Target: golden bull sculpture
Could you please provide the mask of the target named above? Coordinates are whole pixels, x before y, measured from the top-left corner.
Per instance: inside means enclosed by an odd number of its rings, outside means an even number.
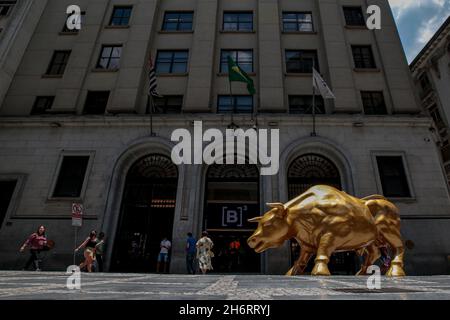
[[[271,209],[263,215],[249,220],[251,222],[258,222],[258,227],[248,241],[249,246],[259,253],[271,248],[280,247],[286,240],[294,239],[298,242],[301,248],[300,256],[286,275],[298,275],[303,273],[312,255],[316,255],[314,267],[311,275],[330,275],[328,264],[332,252],[347,251],[354,251],[360,256],[365,256],[364,262],[357,275],[366,275],[368,267],[374,263],[380,256],[380,247],[387,246],[396,254],[386,275],[390,276],[405,276],[403,268],[404,249],[400,231],[400,219],[397,207],[382,196],[375,195],[360,199],[329,186],[318,185],[309,189],[304,193],[285,204],[279,203],[271,203],[267,204]]]

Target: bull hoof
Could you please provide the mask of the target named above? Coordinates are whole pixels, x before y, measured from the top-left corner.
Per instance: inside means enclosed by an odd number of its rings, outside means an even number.
[[[386,276],[391,277],[402,277],[406,276],[406,275],[401,265],[396,264],[392,264],[388,271],[387,270]]]
[[[323,262],[317,262],[314,267],[311,273],[311,275],[316,276],[329,276],[331,275],[329,270],[327,264]]]

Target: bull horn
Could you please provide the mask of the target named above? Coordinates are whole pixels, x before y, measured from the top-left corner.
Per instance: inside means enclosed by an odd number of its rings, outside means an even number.
[[[260,216],[256,217],[253,218],[249,219],[248,218],[248,222],[250,222],[254,223],[258,222],[263,218]]]
[[[285,207],[283,203],[266,203],[267,206],[271,208],[276,208],[283,209],[284,211]]]

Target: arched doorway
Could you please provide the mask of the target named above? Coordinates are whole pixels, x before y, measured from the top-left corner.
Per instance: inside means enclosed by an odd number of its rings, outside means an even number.
[[[225,165],[213,164],[208,169],[206,177],[205,200],[205,206],[203,224],[203,228],[207,230],[213,240],[215,257],[213,261],[214,272],[223,273],[259,273],[261,269],[260,255],[256,254],[247,244],[248,237],[252,234],[254,227],[247,219],[260,215],[259,200],[259,172],[257,166],[248,164],[236,165]]]
[[[160,242],[163,237],[172,238],[172,234],[176,197],[178,174],[177,168],[168,157],[157,154],[152,154],[139,159],[129,170],[126,179],[119,222],[114,245],[111,263],[111,271],[126,272],[155,272],[157,258],[160,248]]]
[[[319,184],[332,186],[338,189],[342,189],[341,181],[341,177],[338,169],[334,163],[324,156],[310,153],[299,156],[291,163],[288,169],[288,195],[290,200],[301,194],[311,187]],[[336,274],[354,274],[356,271],[356,258],[353,252],[334,253],[330,260],[329,268],[331,273]],[[295,261],[299,257],[300,249],[296,241],[291,241],[291,261]],[[313,266],[314,258],[312,258],[305,272],[310,272]]]

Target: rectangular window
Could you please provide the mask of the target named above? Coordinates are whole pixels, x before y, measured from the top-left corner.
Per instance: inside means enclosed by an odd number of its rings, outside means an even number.
[[[243,70],[247,73],[253,73],[253,50],[221,50],[221,56],[220,73],[228,73],[228,57],[231,56],[232,58],[239,66]]]
[[[188,50],[167,51],[169,50],[160,50],[157,52],[156,67],[156,73],[187,73],[188,55]]]
[[[163,27],[162,25],[162,30],[167,31],[193,31],[193,12],[166,12],[164,16]]]
[[[289,112],[292,114],[312,114],[313,96],[311,95],[289,95]],[[324,114],[325,112],[324,101],[322,97],[316,94],[315,100],[316,110],[315,109],[316,114]]]
[[[403,156],[377,156],[376,159],[383,191],[383,195],[387,197],[411,197],[411,193],[409,187],[403,162]]]
[[[118,45],[114,46],[102,46],[102,47],[99,59],[97,64],[97,68],[114,70],[119,69],[120,65],[120,61],[122,49],[122,45]]]
[[[223,17],[223,31],[247,31],[245,32],[253,31],[253,12],[224,12]]]
[[[366,24],[362,9],[361,7],[343,7],[344,14],[345,20],[347,26],[365,26]]]
[[[2,225],[8,211],[17,184],[17,180],[11,180],[7,181],[0,181],[0,229]]]
[[[31,115],[35,115],[44,114],[52,107],[55,97],[53,96],[37,96],[35,100],[31,113]]]
[[[253,113],[253,96],[247,95],[234,95],[231,97],[228,95],[219,95],[218,98],[218,104],[217,113]]]
[[[371,68],[376,68],[376,66],[374,58],[372,51],[371,46],[352,46],[352,50],[355,67],[356,68],[364,69]]]
[[[319,67],[317,55],[317,51],[313,50],[286,50],[286,73],[312,73],[313,61],[315,61],[315,69],[319,72]]]
[[[362,91],[361,94],[364,109],[364,113],[367,115],[386,115],[387,111],[383,94],[383,92],[377,91]]]
[[[17,1],[0,1],[0,17],[7,16],[12,10]]]
[[[53,55],[46,74],[49,75],[63,75],[69,59],[71,52],[72,51],[65,50],[63,51],[55,51]]]
[[[313,32],[314,30],[312,16],[312,12],[283,12],[283,32]]]
[[[60,32],[67,33],[76,33],[80,31],[78,29],[74,29],[70,30],[67,26],[67,20],[68,16],[67,15],[65,22],[64,20],[64,25],[62,31]],[[81,12],[80,19],[81,20],[80,22],[81,26],[84,26],[85,22],[86,14],[86,12]]]
[[[93,114],[91,115],[100,114],[98,115],[104,114],[106,109],[109,97],[110,92],[108,91],[89,91],[87,95],[83,113],[86,114]]]
[[[64,156],[60,167],[56,184],[53,193],[53,197],[64,198],[80,198],[87,168],[89,161],[89,156]]]
[[[154,101],[155,105],[155,109],[154,111],[155,113],[166,114],[177,113],[181,113],[183,101],[183,96],[181,95],[174,95],[172,96],[165,96],[161,98],[155,98]]]
[[[116,6],[113,8],[113,12],[111,17],[110,24],[112,26],[128,26],[132,11],[132,6]]]

